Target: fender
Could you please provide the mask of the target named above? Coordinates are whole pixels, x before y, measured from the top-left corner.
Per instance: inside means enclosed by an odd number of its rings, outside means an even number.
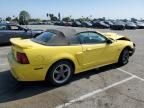
[[[47,67],[49,68],[55,63],[60,60],[65,59],[67,59],[73,62],[75,66],[75,72],[79,71],[80,67],[81,67],[78,62],[76,58],[72,55],[67,53],[64,53],[60,54],[51,58],[52,59],[46,59],[49,61],[47,62],[51,64]]]

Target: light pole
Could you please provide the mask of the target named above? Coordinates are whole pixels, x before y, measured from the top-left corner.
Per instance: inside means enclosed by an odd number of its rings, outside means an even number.
[[[2,20],[2,19],[1,17],[0,20],[0,24]]]

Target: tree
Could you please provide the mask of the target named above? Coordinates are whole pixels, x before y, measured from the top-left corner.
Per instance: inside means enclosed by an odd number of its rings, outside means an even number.
[[[66,21],[71,21],[71,18],[69,17],[65,17],[61,20]]]
[[[27,25],[29,22],[30,18],[30,14],[26,11],[21,11],[19,15],[19,24],[22,25]]]
[[[41,22],[42,20],[38,18],[34,18],[36,19],[31,19],[28,21],[35,22]]]
[[[47,18],[49,21],[49,15],[50,14],[46,13]]]
[[[134,22],[138,20],[135,18],[131,18],[131,22],[132,21]]]
[[[90,21],[91,19],[87,17],[86,18],[82,16],[82,17],[76,20],[81,21],[83,22],[84,21]]]
[[[61,20],[61,15],[62,14],[58,13],[58,19]]]
[[[13,19],[11,17],[7,17],[6,20],[7,21],[11,21]]]
[[[46,16],[49,17],[49,14],[47,12]]]
[[[51,20],[54,21],[58,21],[58,18],[55,16],[53,16]]]
[[[57,21],[59,19],[55,16],[53,15],[55,14],[49,14],[50,20],[53,21]]]
[[[1,23],[2,19],[0,16],[0,21]]]
[[[54,16],[54,14],[49,14],[50,20],[52,20]]]
[[[18,17],[14,17],[16,18],[12,19],[12,21],[17,21],[18,22],[19,21]]]

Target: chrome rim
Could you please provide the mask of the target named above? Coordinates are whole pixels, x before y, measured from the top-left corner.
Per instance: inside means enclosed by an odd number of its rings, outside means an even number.
[[[128,63],[129,57],[129,51],[127,50],[126,49],[123,53],[123,55],[122,60],[124,64]]]
[[[69,66],[65,64],[60,64],[62,65],[57,66],[54,71],[53,74],[53,78],[56,83],[63,83],[68,80],[69,76],[70,78],[71,70]]]

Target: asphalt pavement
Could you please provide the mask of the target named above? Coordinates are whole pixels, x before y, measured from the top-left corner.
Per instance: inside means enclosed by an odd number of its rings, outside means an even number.
[[[49,84],[45,82],[35,82],[27,84],[22,84],[18,82],[12,77],[10,73],[10,69],[7,60],[7,53],[11,50],[10,46],[0,46],[0,108],[56,108],[112,108],[144,108],[144,30],[136,30],[114,31],[106,29],[93,29],[102,32],[114,32],[128,37],[135,42],[136,46],[136,51],[134,55],[130,58],[130,62],[126,65],[122,67],[118,67],[114,65],[107,66],[97,69],[91,70],[81,74],[75,75],[70,83],[61,87],[54,87]],[[54,28],[57,26],[50,26],[42,25],[38,26],[28,26],[29,28],[36,29],[41,29],[45,30],[49,28]],[[76,28],[79,29],[85,29],[83,28]]]

